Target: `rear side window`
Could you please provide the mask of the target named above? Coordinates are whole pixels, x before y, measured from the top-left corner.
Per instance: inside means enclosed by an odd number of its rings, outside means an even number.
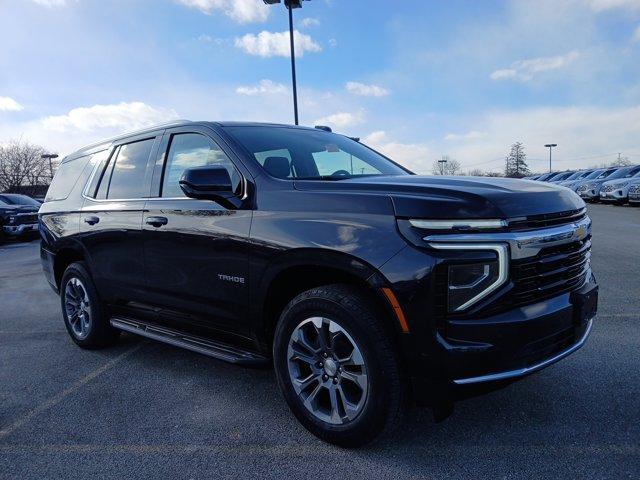
[[[92,157],[92,155],[89,155],[61,163],[50,185],[45,198],[45,202],[63,200],[67,198],[76,184],[80,176]]]
[[[179,185],[179,180],[185,169],[204,166],[222,166],[228,170],[234,190],[238,192],[240,188],[241,178],[230,159],[213,140],[206,136],[195,133],[185,133],[183,134],[174,134],[172,137],[163,178],[162,197],[168,198],[185,197]]]
[[[127,144],[121,145],[118,150],[113,162],[111,176],[109,180],[107,198],[114,199],[139,198],[148,196],[149,187],[146,181],[146,176],[149,157],[154,143],[154,138]],[[107,181],[106,173],[102,183]],[[101,183],[100,189],[101,191],[103,186]]]

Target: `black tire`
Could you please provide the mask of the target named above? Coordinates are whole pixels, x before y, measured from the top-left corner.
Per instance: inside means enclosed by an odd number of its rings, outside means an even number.
[[[362,446],[385,434],[391,433],[401,418],[404,405],[406,383],[402,376],[398,354],[389,331],[385,328],[383,314],[376,309],[371,299],[363,291],[348,285],[329,285],[311,289],[295,297],[285,308],[276,327],[273,350],[275,369],[278,383],[291,410],[304,427],[321,439],[330,443],[349,448]],[[312,317],[329,318],[340,326],[356,344],[364,359],[367,377],[367,393],[358,414],[352,419],[341,419],[344,423],[337,425],[320,419],[305,406],[302,398],[295,391],[289,368],[289,341],[296,328]],[[341,383],[345,380],[333,380]]]
[[[98,294],[92,279],[84,262],[76,262],[69,265],[64,272],[60,285],[60,299],[65,326],[72,340],[79,346],[86,349],[98,349],[107,347],[112,345],[117,341],[120,331],[110,326],[109,319],[106,309]],[[82,319],[74,315],[70,317],[71,303],[75,302],[75,298],[85,297],[80,301],[87,307],[83,307],[83,314],[89,314]],[[84,326],[78,328],[78,322]],[[84,298],[88,299],[88,302],[84,302]],[[85,323],[84,318],[89,318]],[[86,296],[81,294],[86,292]]]

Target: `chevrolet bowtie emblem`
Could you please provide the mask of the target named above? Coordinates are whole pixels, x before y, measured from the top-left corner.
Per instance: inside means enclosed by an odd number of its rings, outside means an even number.
[[[584,225],[580,225],[582,226],[577,227],[574,232],[574,237],[575,237],[580,240],[584,239],[587,235],[587,229]]]

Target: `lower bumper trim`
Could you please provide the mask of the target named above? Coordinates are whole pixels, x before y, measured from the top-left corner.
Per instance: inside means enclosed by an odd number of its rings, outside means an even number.
[[[503,380],[525,376],[529,374],[542,369],[558,361],[574,352],[583,346],[591,331],[593,323],[593,318],[589,320],[586,331],[577,343],[559,353],[536,364],[518,369],[503,372],[452,380],[455,385],[465,385],[486,382]]]

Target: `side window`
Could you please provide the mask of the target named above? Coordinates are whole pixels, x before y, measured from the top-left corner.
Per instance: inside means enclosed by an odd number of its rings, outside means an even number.
[[[154,138],[127,144],[121,145],[118,150],[112,170],[108,188],[107,198],[115,199],[138,198],[148,196],[148,187],[145,180],[149,158],[154,142]],[[107,178],[106,172],[105,174],[102,182],[103,184]]]
[[[162,186],[162,198],[185,197],[178,183],[184,169],[203,166],[222,166],[226,168],[232,180],[234,191],[240,192],[241,177],[231,161],[216,143],[208,137],[197,133],[186,133],[182,134],[174,134],[171,139],[164,172]]]
[[[67,198],[76,184],[92,156],[89,155],[61,163],[49,187],[45,198],[45,202],[59,200],[63,200]]]

